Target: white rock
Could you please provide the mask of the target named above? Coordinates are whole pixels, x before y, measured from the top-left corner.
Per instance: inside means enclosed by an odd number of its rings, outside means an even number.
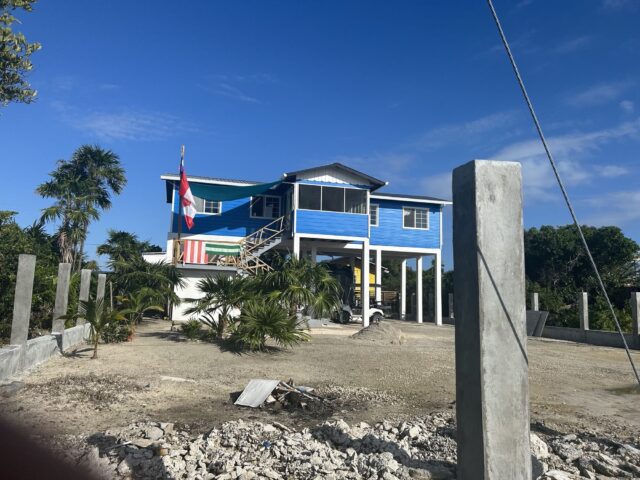
[[[548,458],[550,453],[548,445],[535,433],[531,433],[530,436],[531,453],[538,459],[544,459]]]

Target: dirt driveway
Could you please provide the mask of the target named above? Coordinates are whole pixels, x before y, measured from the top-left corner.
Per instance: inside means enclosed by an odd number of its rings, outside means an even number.
[[[409,417],[430,411],[455,408],[454,336],[452,327],[397,322],[393,324],[407,338],[403,345],[349,338],[358,326],[336,326],[315,331],[311,342],[293,349],[274,353],[240,354],[222,350],[216,344],[185,341],[179,334],[169,331],[169,324],[161,321],[146,321],[139,329],[134,341],[122,344],[101,345],[98,360],[90,360],[91,351],[87,348],[67,357],[60,357],[46,363],[24,378],[24,387],[0,399],[0,410],[4,416],[34,431],[71,435],[86,435],[140,420],[149,420],[185,424],[198,431],[232,419],[260,419],[298,426],[315,424],[327,417],[340,417],[350,423]],[[532,339],[528,342],[532,420],[563,431],[579,429],[617,436],[637,436],[640,431],[640,396],[633,386],[633,378],[623,350],[588,346],[549,340]],[[266,411],[234,407],[229,401],[230,393],[242,390],[250,378],[292,379],[299,385],[306,385],[349,399],[334,410],[311,412]],[[640,353],[633,356],[640,365]]]

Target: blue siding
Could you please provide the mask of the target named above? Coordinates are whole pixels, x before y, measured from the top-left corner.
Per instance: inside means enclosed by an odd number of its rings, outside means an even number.
[[[243,237],[249,234],[274,220],[268,219],[251,218],[249,209],[250,199],[246,198],[238,200],[223,201],[221,215],[197,214],[194,223],[194,227],[189,231],[184,223],[182,232],[190,234],[205,234],[225,236],[239,236]],[[178,197],[177,192],[174,196],[172,232],[177,232],[178,216]],[[282,204],[284,207],[284,199],[281,199]]]
[[[379,215],[378,226],[370,226],[370,245],[429,248],[440,248],[440,214],[441,206],[436,204],[424,204],[372,199],[370,203],[379,205]],[[411,229],[403,228],[403,206],[422,208],[429,208],[429,230]]]
[[[332,235],[359,237],[368,237],[368,215],[348,213],[319,211],[311,210],[298,210],[297,213],[295,227],[297,233]]]

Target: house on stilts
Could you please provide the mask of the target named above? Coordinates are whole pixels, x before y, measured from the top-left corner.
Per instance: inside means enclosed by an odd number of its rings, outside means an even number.
[[[399,317],[405,318],[407,311],[406,279],[407,259],[416,259],[417,270],[422,272],[424,256],[433,256],[435,271],[433,290],[433,317],[437,325],[442,323],[441,288],[441,262],[443,207],[452,202],[437,198],[379,191],[388,183],[339,163],[334,163],[283,174],[278,181],[269,183],[196,176],[188,177],[198,212],[192,229],[179,228],[179,175],[165,174],[160,177],[166,184],[166,199],[171,211],[166,253],[154,257],[177,265],[183,271],[185,286],[176,292],[182,298],[194,298],[198,296],[196,285],[200,279],[210,275],[243,273],[250,274],[270,268],[260,257],[270,250],[286,251],[297,257],[308,256],[313,262],[320,256],[356,257],[360,259],[360,292],[373,292],[372,304],[380,302],[382,295],[382,258],[394,257],[402,260],[402,283],[399,295]],[[423,322],[423,294],[422,275],[417,275],[414,319]],[[183,306],[174,306],[172,314],[175,321],[187,320]],[[363,317],[368,324],[369,302],[362,299]],[[375,275],[375,286],[370,289],[370,272]]]

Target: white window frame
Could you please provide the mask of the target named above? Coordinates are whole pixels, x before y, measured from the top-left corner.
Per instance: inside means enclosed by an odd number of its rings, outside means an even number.
[[[197,209],[196,208],[196,212],[197,214],[206,215],[217,215],[217,216],[221,215],[222,211],[222,201],[208,200],[201,197],[193,196],[196,198],[200,199],[203,203],[202,202],[203,209],[202,211]],[[217,203],[218,205],[218,211],[217,213],[213,212],[208,212],[204,211],[205,206],[206,202],[210,202]]]
[[[257,195],[251,197],[249,203],[250,217],[260,219],[276,219],[283,215],[283,211],[282,198],[276,195]],[[262,216],[254,215],[252,209],[253,203],[255,199],[259,198],[263,198],[263,212],[266,211],[266,205],[265,201],[267,197],[274,198],[278,200],[279,216]]]
[[[323,194],[324,188],[339,188],[343,190],[343,204],[346,209],[346,190],[360,190],[362,189],[345,187],[338,185],[335,186],[331,185],[318,185],[307,183],[302,183],[298,185],[307,185],[320,187],[320,209],[313,209],[297,208],[297,210],[310,211],[324,212],[331,213],[344,213],[354,215],[369,215],[369,209],[367,203],[367,199],[365,199],[364,205],[365,209],[365,213],[355,213],[344,211],[338,212],[331,210],[322,210]],[[297,196],[298,196],[298,200],[297,204],[299,204],[300,189],[298,189]]]
[[[430,230],[429,208],[419,207],[411,207],[403,206],[402,211],[403,212],[402,217],[402,229],[420,230],[424,231],[426,230]],[[426,214],[427,224],[426,228],[420,227],[415,227],[415,221],[417,217],[417,211],[424,211]],[[414,227],[409,227],[405,226],[404,222],[405,216],[405,211],[410,209],[414,211]]]
[[[369,208],[369,225],[372,226],[378,227],[379,225],[379,220],[380,208],[379,204],[375,203],[370,203]],[[371,222],[371,214],[374,209],[375,206],[376,214],[376,222],[374,223]]]

